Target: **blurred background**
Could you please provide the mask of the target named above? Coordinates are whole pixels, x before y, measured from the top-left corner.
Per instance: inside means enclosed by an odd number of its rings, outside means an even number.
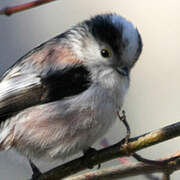
[[[125,17],[134,23],[139,30],[142,37],[144,46],[142,55],[133,70],[131,76],[131,85],[125,101],[124,109],[125,109],[130,127],[131,125],[132,136],[136,136],[144,133],[176,122],[180,120],[180,41],[180,2],[177,0],[153,0],[149,1],[141,0],[136,1],[128,0],[74,0],[60,0],[49,4],[10,16],[11,17],[0,16],[0,72],[1,74],[18,59],[28,51],[43,42],[66,30],[73,25],[95,14],[109,12],[115,12]],[[31,176],[31,171],[25,157],[20,156],[16,153],[11,151],[7,153],[0,152],[0,179],[7,180],[23,180]],[[167,156],[179,150],[180,144],[179,138],[177,138],[144,150],[139,153],[145,157],[154,159]],[[106,136],[110,144],[117,142],[125,136],[125,129],[121,122],[116,123]],[[0,8],[30,1],[28,0],[0,0]],[[42,162],[36,161],[41,170],[46,170],[62,162],[59,161],[54,163],[50,162]],[[104,167],[119,164],[119,161],[115,160],[101,165]],[[142,180],[147,179],[143,176],[136,176],[138,177],[126,178],[128,180]],[[172,175],[172,180],[179,180],[180,172],[177,172]],[[98,142],[96,146],[97,148],[101,147]]]

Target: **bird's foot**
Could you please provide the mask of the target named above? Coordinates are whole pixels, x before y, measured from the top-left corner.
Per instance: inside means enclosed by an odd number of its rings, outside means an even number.
[[[122,115],[119,114],[119,112],[117,112],[118,117],[120,121],[122,121],[124,125],[126,128],[126,134],[125,138],[121,141],[120,142],[122,145],[126,150],[128,156],[131,156],[132,154],[129,149],[128,144],[131,132],[131,130],[127,120],[126,115],[124,110],[122,110]]]
[[[38,180],[39,176],[43,174],[41,172],[36,165],[30,160],[29,161],[33,174],[30,180]]]
[[[94,165],[92,161],[91,160],[92,157],[96,154],[97,154],[97,150],[93,148],[89,147],[86,151],[83,152],[84,156],[83,155],[84,160],[84,164],[85,164],[87,168],[92,169]],[[98,164],[98,169],[100,169],[101,165],[102,164]]]
[[[119,113],[118,111],[117,114],[120,121],[122,121],[125,127],[126,127],[126,132],[125,143],[127,146],[130,137],[131,131],[130,127],[127,120],[126,115],[124,110],[122,110],[122,117]]]

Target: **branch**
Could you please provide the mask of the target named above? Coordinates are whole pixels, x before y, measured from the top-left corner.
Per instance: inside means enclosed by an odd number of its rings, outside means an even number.
[[[158,143],[163,142],[176,137],[180,135],[180,122],[179,122],[168,126],[167,126],[161,129],[147,133],[143,135],[133,138],[129,139],[129,141],[128,145],[124,145],[122,141],[116,144],[104,149],[97,151],[97,153],[90,157],[89,160],[92,164],[93,165],[95,165],[117,158],[117,157],[128,156],[132,153],[143,149],[151,146]],[[79,158],[78,158],[67,163],[59,166],[53,169],[46,172],[39,177],[38,180],[44,180],[61,179],[76,173],[83,170],[87,169],[84,164],[84,158],[83,156]]]
[[[170,174],[175,171],[179,169],[180,169],[180,156],[179,156],[175,158],[170,158],[164,161],[166,161],[167,162],[162,161],[162,164],[150,164],[139,162],[141,163],[129,163],[125,165],[120,165],[115,167],[102,169],[103,170],[98,170],[73,177],[66,178],[63,180],[86,180],[84,179],[91,180],[97,180],[101,179],[105,180],[114,179],[120,179],[128,177],[146,174],[153,173],[164,173],[163,180],[166,179],[168,180]]]
[[[37,1],[33,1],[28,3],[21,4],[16,6],[8,7],[1,9],[0,10],[0,15],[4,15],[9,16],[15,13],[26,10],[32,8],[36,7],[37,6],[43,5],[43,4],[55,1],[56,0],[35,0]]]

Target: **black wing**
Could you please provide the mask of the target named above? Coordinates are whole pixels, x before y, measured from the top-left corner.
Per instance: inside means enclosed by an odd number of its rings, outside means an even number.
[[[55,70],[53,69],[48,71],[46,75],[42,77],[38,75],[30,74],[18,74],[8,79],[4,78],[0,84],[0,122],[5,120],[15,114],[29,107],[54,101],[58,100],[81,93],[87,89],[90,85],[90,74],[86,67],[82,65],[74,66],[67,66],[61,70]]]

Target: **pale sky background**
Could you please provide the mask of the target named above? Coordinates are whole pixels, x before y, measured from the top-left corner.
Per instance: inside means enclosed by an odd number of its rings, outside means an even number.
[[[144,133],[176,122],[180,120],[180,44],[180,2],[176,0],[113,0],[60,0],[49,4],[8,17],[0,17],[0,72],[3,72],[19,58],[31,49],[54,36],[61,33],[73,25],[93,15],[108,12],[115,12],[125,17],[131,21],[137,26],[142,37],[144,46],[142,55],[133,70],[131,76],[131,85],[125,101],[124,109],[125,109],[132,132],[132,136],[136,136]],[[27,179],[31,175],[31,171],[25,159],[13,152],[7,153],[0,153],[0,179],[9,180],[22,180]],[[154,159],[166,156],[179,150],[180,144],[180,139],[176,138],[165,143],[160,144],[139,152],[145,157]],[[112,144],[118,141],[125,136],[125,131],[123,126],[118,121],[115,126],[109,132],[106,136]],[[28,1],[26,0],[0,0],[0,8],[10,5],[14,5],[18,3]],[[39,167],[43,170],[48,169],[53,163],[41,163]],[[177,172],[172,175],[172,180],[179,180],[180,172]],[[103,167],[118,164],[120,163],[114,160],[102,166]],[[126,178],[128,180],[144,180],[143,175],[138,177]],[[60,162],[55,163],[60,165]]]

